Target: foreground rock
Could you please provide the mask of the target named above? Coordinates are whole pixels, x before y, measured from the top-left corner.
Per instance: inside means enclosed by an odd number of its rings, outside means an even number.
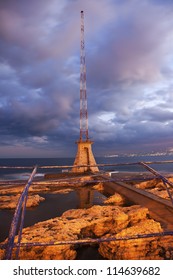
[[[38,223],[23,230],[22,242],[58,242],[64,240],[77,240],[85,238],[117,237],[130,236],[138,234],[145,234],[153,232],[161,232],[162,230],[161,225],[149,217],[149,213],[147,208],[141,207],[136,205],[136,206],[127,207],[109,206],[94,206],[88,209],[79,209],[66,211],[61,217]],[[99,252],[104,258],[111,259],[162,259],[171,258],[173,249],[172,244],[173,239],[169,239],[169,242],[164,242],[164,238],[148,238],[133,240],[107,242],[99,244]],[[67,245],[41,246],[26,248],[22,247],[20,253],[20,259],[49,259],[66,260],[75,259],[77,255],[76,248],[74,245]],[[0,257],[3,258],[4,250],[0,250]]]
[[[7,196],[0,196],[0,209],[15,209],[20,196],[21,195],[11,195]],[[40,203],[41,202],[45,200],[46,199],[38,195],[31,195],[33,196],[28,196],[26,207],[28,207],[26,208],[38,206]]]

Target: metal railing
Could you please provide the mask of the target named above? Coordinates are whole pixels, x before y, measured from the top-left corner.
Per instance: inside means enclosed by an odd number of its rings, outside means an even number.
[[[85,165],[87,164],[82,165],[78,165],[75,167],[110,167],[125,166],[129,166],[140,165],[141,163],[141,161],[137,161],[139,162],[135,162],[117,163],[103,163],[92,165]],[[43,165],[41,166],[37,166],[38,169],[61,169],[72,168],[75,166],[73,165],[55,165],[47,166]],[[0,169],[33,169],[33,166],[0,166]],[[166,164],[173,163],[173,160],[170,160],[166,161],[145,161],[144,163],[148,165],[155,164]]]
[[[25,187],[24,188],[23,192],[21,194],[16,207],[14,215],[12,221],[9,233],[7,245],[6,246],[6,250],[5,259],[11,259],[12,255],[12,251],[14,247],[14,239],[17,233],[17,228],[19,225],[18,238],[18,248],[16,252],[16,259],[18,259],[18,257],[20,249],[20,244],[22,235],[22,231],[23,227],[24,219],[26,208],[26,204],[28,195],[28,191],[34,177],[36,173],[37,169],[37,167],[35,167],[32,172]]]

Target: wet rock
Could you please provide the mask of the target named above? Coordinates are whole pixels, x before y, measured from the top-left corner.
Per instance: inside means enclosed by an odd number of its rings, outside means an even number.
[[[24,187],[23,184],[22,186],[12,186],[6,187],[2,186],[0,190],[0,195],[6,195],[19,194],[23,191]]]
[[[29,189],[29,194],[50,193],[58,193],[63,191],[64,189],[64,192],[68,192],[75,188],[83,187],[87,185],[91,187],[94,185],[96,186],[96,184],[93,177],[88,175],[87,176],[83,176],[71,177],[72,175],[68,178],[59,178],[59,180],[49,180],[33,181],[33,182]],[[15,184],[17,183],[12,182],[8,184],[8,187],[4,182],[4,185],[3,182],[0,185],[0,195],[16,195],[22,193],[23,189],[24,189],[26,182],[20,183],[22,182]],[[98,187],[101,191],[101,184],[97,184]]]
[[[0,209],[15,209],[20,196],[21,195],[11,195],[7,196],[0,196]],[[28,198],[27,202],[26,207],[34,207],[40,205],[38,204],[46,199],[38,195],[31,195],[33,196],[28,196]]]
[[[58,189],[51,192],[51,193],[56,194],[67,194],[75,190],[68,188],[64,188],[66,189]]]
[[[125,200],[123,196],[117,193],[115,193],[115,194],[111,196],[104,201],[104,204],[111,204],[120,205],[124,204]]]
[[[12,186],[6,187],[2,187],[1,185],[0,190],[0,195],[16,195],[21,194],[24,189],[25,184],[21,186],[10,185]],[[29,192],[30,194],[37,193],[41,192],[42,193],[50,191],[49,187],[45,186],[44,183],[41,183],[41,185],[38,181],[38,183],[36,183],[31,186],[30,185]]]
[[[98,191],[103,191],[104,189],[103,182],[102,184],[101,182],[93,186],[93,190],[94,189]]]

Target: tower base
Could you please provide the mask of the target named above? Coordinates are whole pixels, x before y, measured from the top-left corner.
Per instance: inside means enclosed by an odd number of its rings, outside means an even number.
[[[93,142],[89,140],[84,141],[80,140],[76,142],[78,146],[76,157],[74,163],[72,170],[72,172],[78,173],[79,172],[81,173],[89,171],[92,172],[99,172],[99,170],[97,166],[96,167],[96,162],[93,154],[91,144],[92,146]],[[80,166],[82,167],[77,167]],[[86,166],[83,166],[84,165]]]

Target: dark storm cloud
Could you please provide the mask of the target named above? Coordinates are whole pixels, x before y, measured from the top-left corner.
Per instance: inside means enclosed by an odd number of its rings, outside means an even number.
[[[85,35],[89,124],[89,134],[97,144],[95,148],[97,155],[115,151],[131,150],[143,148],[149,148],[152,143],[163,146],[163,134],[165,142],[169,143],[172,136],[172,83],[172,49],[173,37],[172,32],[173,16],[172,3],[168,1],[141,1],[137,0],[125,1],[100,0],[98,6],[98,1],[71,1],[43,0],[33,1],[8,0],[0,2],[0,113],[1,153],[5,154],[4,146],[8,146],[9,155],[20,154],[38,155],[63,156],[73,155],[76,148],[74,142],[79,136],[79,82],[80,60],[80,11],[85,10]]]
[[[93,83],[98,84],[98,80],[101,81],[103,86],[109,86],[113,81],[117,82],[117,81],[125,83],[129,82],[149,82],[157,79],[160,73],[160,66],[164,61],[165,45],[168,39],[168,37],[171,31],[168,27],[170,25],[169,21],[172,15],[167,15],[166,11],[164,13],[161,9],[151,6],[144,6],[138,2],[140,1],[132,1],[134,4],[129,4],[130,8],[124,11],[120,8],[120,13],[115,22],[107,29],[105,34],[103,34],[105,40],[99,44],[97,52],[101,55],[92,55],[94,56],[89,63],[89,78],[93,79]],[[164,26],[160,23],[164,21]],[[147,14],[147,17],[142,15]],[[168,18],[165,20],[166,15]]]
[[[137,112],[136,111],[136,115],[137,119],[142,119],[144,121],[151,121],[158,122],[164,124],[166,122],[173,122],[173,112],[170,110],[163,109],[158,107],[152,107],[150,108],[145,108]]]
[[[169,5],[169,6],[173,5],[173,4],[172,0],[151,0],[152,3],[156,5],[164,5],[162,6]]]

